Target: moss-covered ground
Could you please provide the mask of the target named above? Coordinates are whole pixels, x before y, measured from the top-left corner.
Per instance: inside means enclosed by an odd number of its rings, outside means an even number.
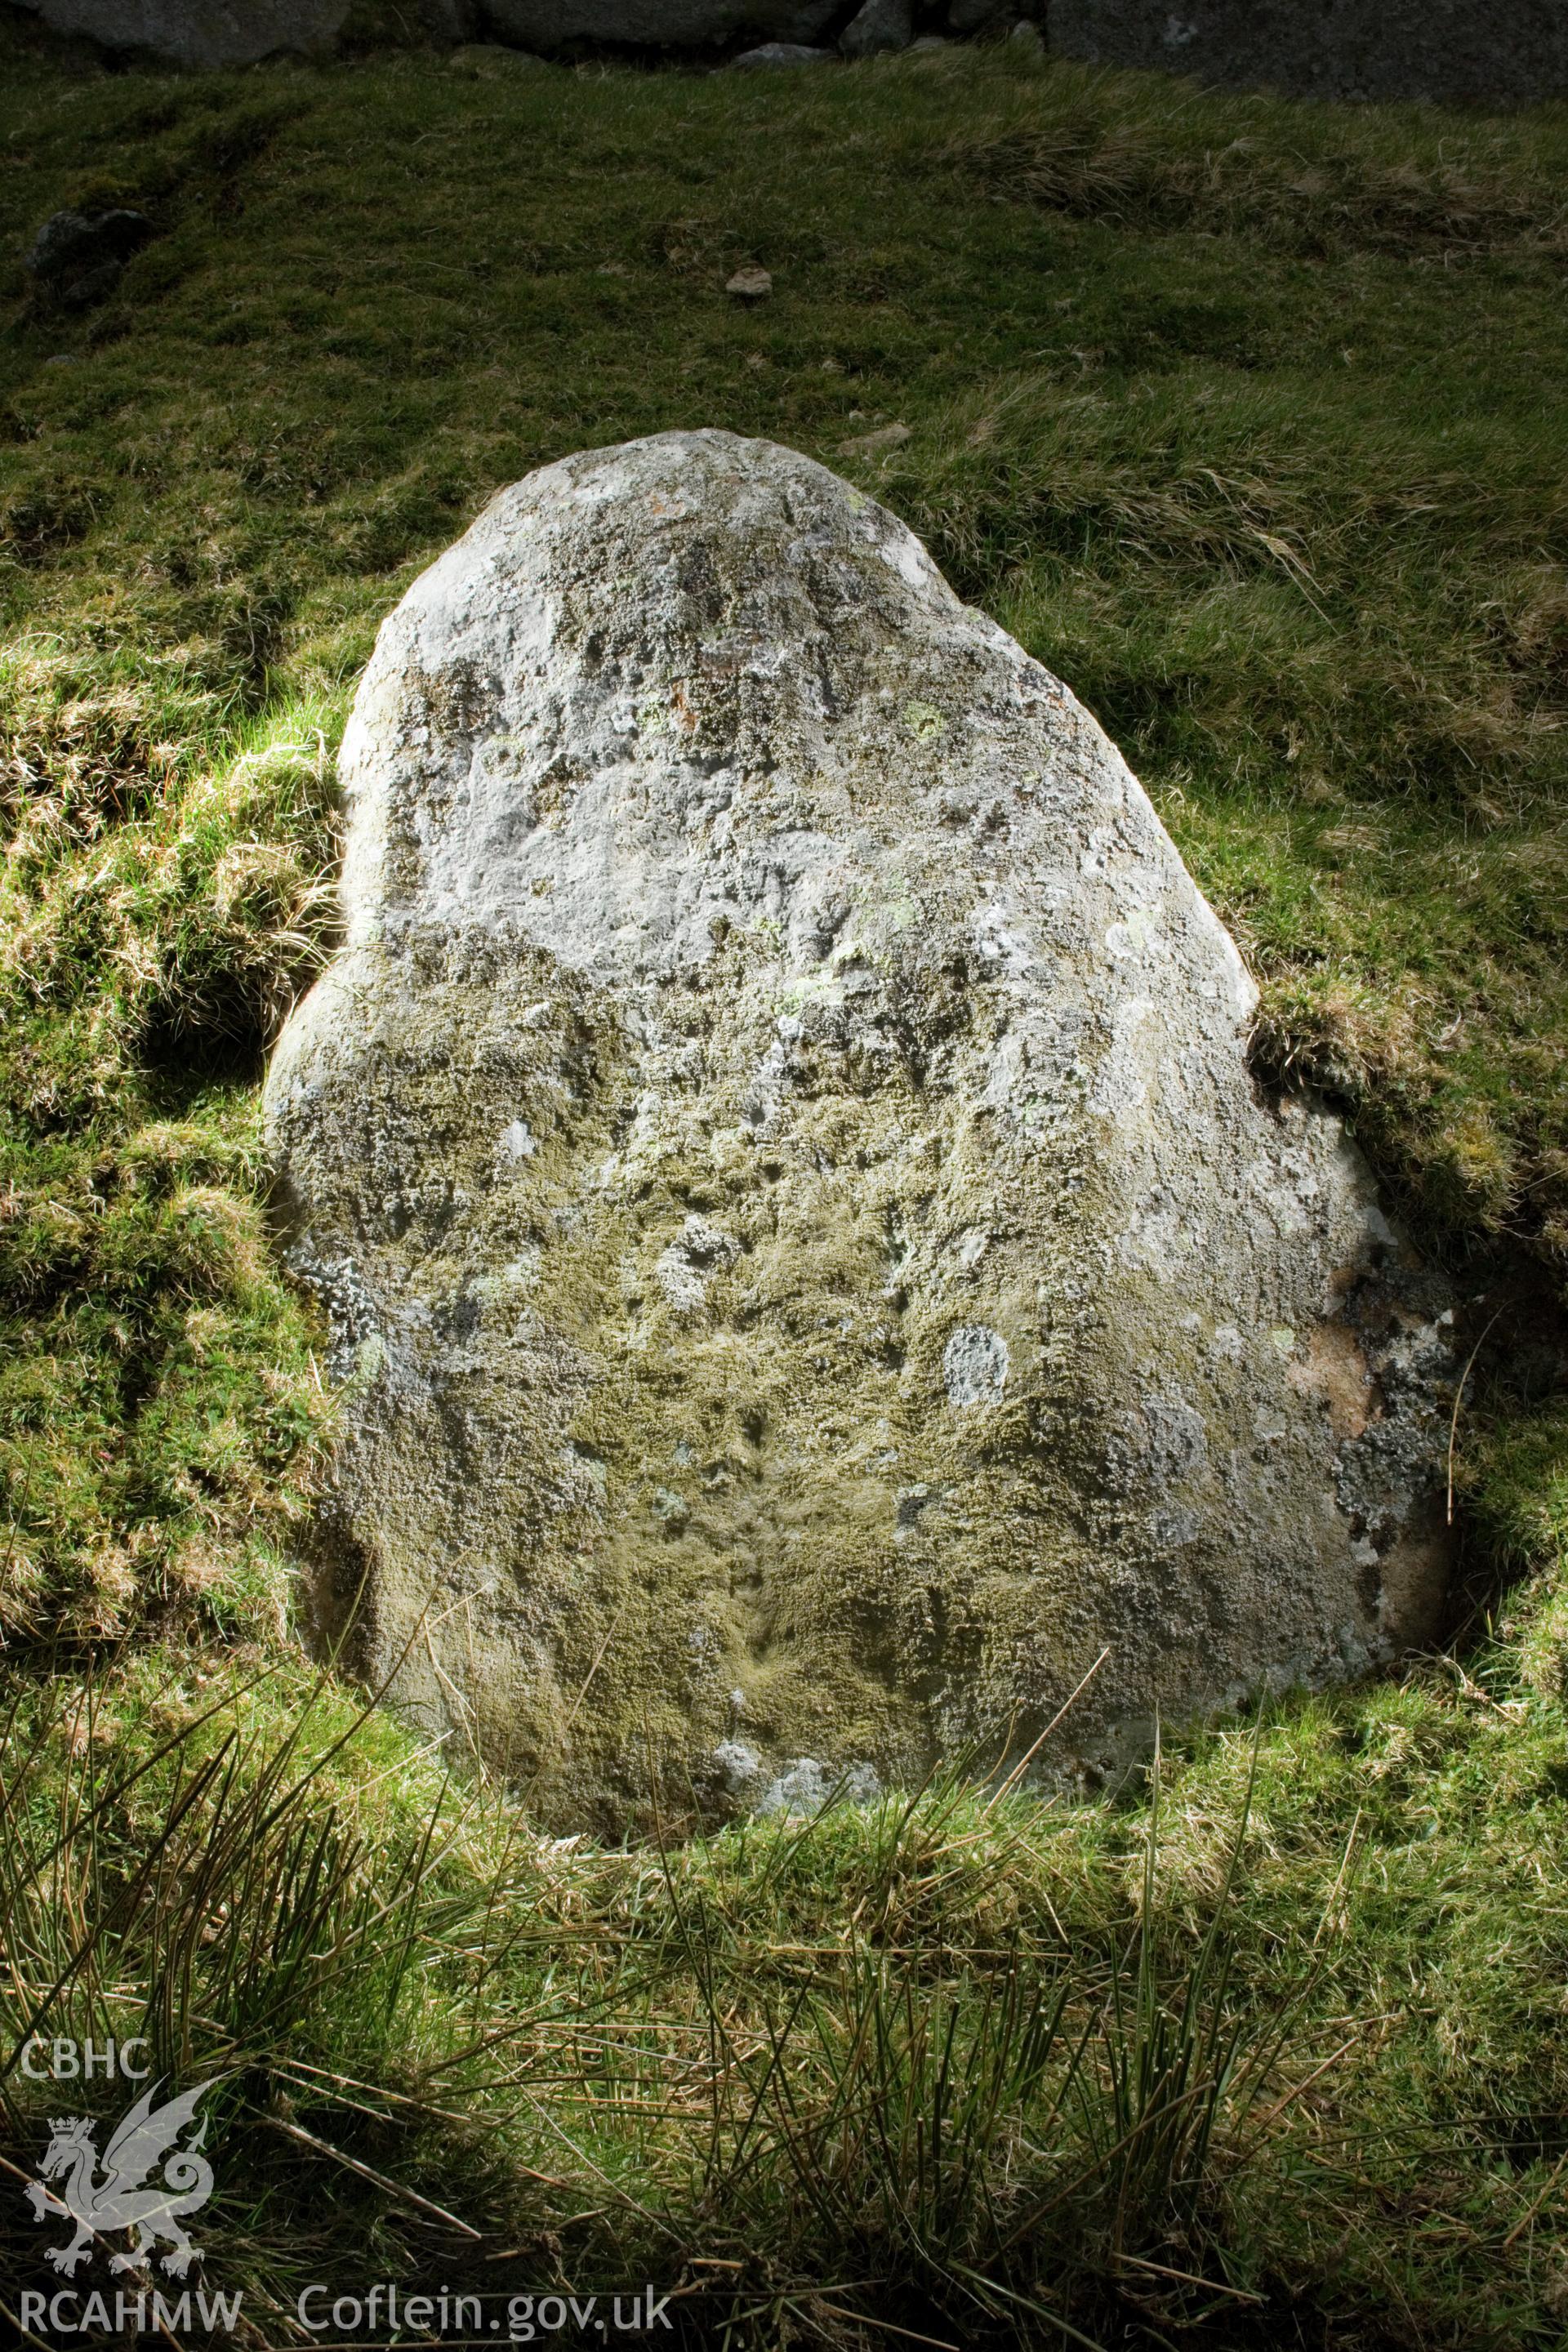
[[[22,2074],[24,2033],[149,2031],[161,2066],[221,2070],[206,2274],[246,2292],[241,2342],[302,2343],[298,2288],[382,2278],[537,2297],[655,2282],[689,2337],[733,2344],[1037,2343],[1545,2347],[1568,2333],[1567,1431],[1553,1323],[1567,1240],[1568,414],[1563,404],[1568,119],[1300,109],[967,50],[791,77],[443,64],[420,53],[190,79],[94,71],[9,20],[0,30],[0,1591],[10,1703],[0,1838],[5,2162],[30,2176],[61,2092]],[[1500,1312],[1455,1433],[1468,1582],[1452,1654],[1361,1693],[1300,1702],[1165,1759],[1161,1792],[1079,1812],[950,1786],[801,1826],[689,1840],[673,1790],[664,1846],[619,1854],[542,1843],[502,1791],[438,1787],[434,1762],[330,1680],[314,1696],[291,1630],[289,1547],[330,1424],[310,1325],[268,1255],[255,1084],[280,1013],[331,945],[334,740],[379,617],[498,485],[570,448],[695,422],[775,436],[856,475],[925,534],[952,576],[1076,687],[1121,741],[1261,978],[1260,1073],[1323,1086],[1346,1109],[1417,1235]],[[156,232],[96,307],[51,310],[21,263],[47,215],[118,203],[146,212]],[[0,2190],[11,2325],[45,2234]],[[772,272],[772,295],[747,306],[723,290],[742,263]]]

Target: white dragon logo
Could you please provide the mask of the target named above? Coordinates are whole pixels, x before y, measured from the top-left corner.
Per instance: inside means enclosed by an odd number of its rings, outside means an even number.
[[[75,2235],[68,2244],[45,2250],[48,2263],[68,2277],[90,2255],[93,2241],[110,2231],[132,2231],[132,2249],[110,2259],[111,2272],[137,2268],[160,2239],[172,2248],[161,2263],[165,2273],[182,2278],[202,2250],[193,2244],[179,2218],[200,2210],[215,2186],[212,2167],[199,2152],[205,2134],[205,2116],[186,2148],[175,2147],[181,2134],[193,2120],[198,2102],[220,2077],[213,2077],[154,2110],[151,2105],[159,2084],[144,2093],[117,2125],[103,2153],[100,2177],[92,2117],[50,2118],[50,2137],[37,2179],[24,2191],[37,2221],[58,2218],[75,2221]],[[163,2182],[150,2183],[147,2176],[163,2164]],[[64,2177],[65,2186],[57,2191],[45,2183]]]

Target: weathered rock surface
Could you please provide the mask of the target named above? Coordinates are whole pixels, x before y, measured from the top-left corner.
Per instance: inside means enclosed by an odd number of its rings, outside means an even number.
[[[350,11],[351,0],[42,0],[38,12],[56,31],[89,36],[110,49],[146,53],[188,67],[220,68],[246,65],[283,51],[319,56],[333,50]]]
[[[839,46],[846,57],[858,58],[908,48],[914,37],[914,11],[912,0],[865,0],[841,36]]]
[[[232,68],[283,54],[321,58],[334,53],[350,25],[353,0],[20,0],[56,31],[91,37],[110,51],[144,55],[187,68]],[[476,0],[406,0],[387,21],[404,38],[415,28],[439,43],[464,40],[477,28]]]
[[[1022,1751],[1100,1656],[1110,1654],[1034,1769],[1113,1770],[1167,1720],[1237,1704],[1264,1687],[1353,1675],[1426,1634],[1440,1595],[1449,1317],[1377,1209],[1367,1171],[1333,1117],[1258,1099],[1244,1057],[1253,985],[1117,751],[1065,688],[950,590],[908,530],[856,489],[785,449],[709,431],[573,457],[502,492],[384,624],[344,740],[346,945],[285,1031],[266,1094],[288,1260],[330,1309],[343,1437],[318,1538],[317,1606],[330,1627],[363,1581],[362,1659],[421,1723],[471,1740],[559,1817],[626,1819],[658,1759],[667,1789],[709,1793],[918,1772],[936,1750]]]
[[[763,70],[812,65],[830,61],[836,53],[828,49],[799,44],[774,41],[763,44],[742,53],[731,60],[732,68],[738,70]]]
[[[1022,11],[1007,0],[952,0],[945,16],[950,32],[962,37],[989,28],[1003,21],[1016,22]]]

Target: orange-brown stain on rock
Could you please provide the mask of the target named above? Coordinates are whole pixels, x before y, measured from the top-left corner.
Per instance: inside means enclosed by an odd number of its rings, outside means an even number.
[[[1384,1400],[1354,1333],[1342,1323],[1320,1324],[1310,1334],[1304,1360],[1290,1363],[1287,1376],[1299,1392],[1321,1397],[1327,1405],[1331,1425],[1338,1437],[1348,1440],[1360,1436],[1371,1422],[1383,1417]]]

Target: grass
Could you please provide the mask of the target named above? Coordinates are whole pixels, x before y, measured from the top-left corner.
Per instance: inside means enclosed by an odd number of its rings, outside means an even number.
[[[209,2278],[242,2294],[265,2342],[297,2342],[300,2289],[398,2277],[410,2293],[460,2281],[489,2296],[673,2289],[689,2339],[743,2345],[874,2342],[889,2325],[950,2342],[1405,2345],[1551,2345],[1561,2338],[1563,1839],[1568,1814],[1562,1709],[1524,1696],[1507,1648],[1368,1695],[1308,1702],[1167,1762],[1158,1805],[1058,1810],[944,1778],[915,1795],[626,1853],[541,1839],[504,1795],[452,1786],[383,1717],[283,1657],[171,1667],[143,1652],[91,1682],[28,1683],[13,1696],[0,1865],[5,1937],[4,2160],[27,2176],[61,2090],[25,2079],[16,2061],[31,2032],[148,2037],[157,2069],[221,2083],[213,2103],[222,2186],[202,2223]],[[7,2306],[42,2273],[26,2220],[6,2209]],[[107,2119],[125,2104],[119,2084],[70,2092]]]
[[[30,2174],[49,2102],[17,2069],[25,2033],[147,2031],[163,2063],[222,2072],[205,2242],[267,2342],[301,2341],[291,2298],[309,2279],[472,2283],[532,2295],[661,2282],[689,2337],[732,2346],[938,2341],[1397,2347],[1553,2346],[1568,2325],[1563,1844],[1568,1789],[1568,1446],[1556,1318],[1568,1233],[1565,447],[1560,402],[1568,119],[1301,108],[970,50],[795,78],[500,66],[475,78],[413,54],[223,76],[95,75],[14,21],[3,27],[0,449],[0,1458],[7,1755],[0,1822],[5,2160]],[[952,577],[1076,687],[1120,740],[1260,978],[1259,1074],[1331,1093],[1423,1242],[1505,1309],[1457,1431],[1456,1481],[1475,1608],[1462,1653],[1166,1757],[1159,1801],[1062,1812],[951,1783],[805,1824],[759,1824],[622,1854],[542,1841],[500,1791],[449,1787],[391,1722],[308,1672],[293,1644],[289,1553],[331,1423],[311,1323],[268,1255],[254,1090],[279,1019],[331,945],[335,741],[378,620],[498,485],[570,448],[697,421],[774,436],[855,475],[925,534]],[[96,310],[49,310],[20,257],[50,211],[118,202],[146,210],[157,232]],[[38,2258],[21,2201],[5,2202],[9,2277]],[[743,309],[722,288],[740,263],[769,268],[773,295]],[[840,450],[894,421],[910,437],[876,457]]]

